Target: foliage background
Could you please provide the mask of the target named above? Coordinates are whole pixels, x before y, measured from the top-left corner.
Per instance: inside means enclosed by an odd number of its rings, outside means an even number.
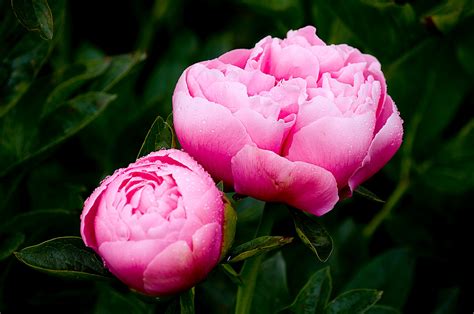
[[[158,114],[165,117],[171,112],[171,95],[179,74],[191,63],[215,57],[233,48],[250,47],[266,35],[284,37],[287,30],[310,24],[317,26],[319,36],[328,43],[347,43],[379,58],[386,76],[389,93],[396,102],[405,122],[405,139],[401,150],[385,169],[364,185],[388,202],[384,205],[356,196],[341,203],[321,220],[334,238],[335,251],[327,263],[318,262],[302,244],[297,242],[283,248],[280,253],[268,255],[259,276],[254,304],[255,313],[272,312],[276,305],[288,305],[313,272],[329,264],[333,279],[333,291],[337,294],[351,288],[374,288],[385,291],[380,303],[393,306],[405,313],[472,313],[472,260],[465,253],[472,249],[471,216],[474,185],[474,122],[471,109],[474,105],[474,4],[468,0],[426,1],[344,0],[253,0],[213,1],[169,0],[114,2],[49,0],[54,20],[53,40],[44,40],[49,34],[27,31],[15,18],[10,1],[0,0],[0,313],[13,313],[34,311],[111,313],[119,310],[140,313],[159,311],[161,307],[128,291],[117,283],[66,280],[38,272],[20,263],[11,252],[58,236],[79,235],[79,218],[83,201],[104,176],[134,161],[148,129]],[[195,290],[197,312],[225,313],[233,310],[236,286],[217,270]],[[240,204],[237,242],[241,243],[253,235],[261,204],[250,199]],[[278,218],[272,234],[291,236],[294,232],[286,216],[277,211]],[[370,221],[382,210],[383,222],[372,234]],[[19,6],[43,1],[15,1]]]

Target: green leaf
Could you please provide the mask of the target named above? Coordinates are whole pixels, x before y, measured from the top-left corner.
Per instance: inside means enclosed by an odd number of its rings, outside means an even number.
[[[223,263],[219,264],[219,267],[226,276],[228,276],[231,281],[235,284],[240,285],[242,284],[242,280],[240,275],[234,270],[232,266],[226,263]]]
[[[77,217],[77,214],[65,210],[59,209],[48,209],[42,210],[31,211],[14,216],[0,224],[0,232],[27,232],[32,230],[36,230],[39,226],[43,227],[47,227],[55,224],[59,224],[65,221],[65,220]]]
[[[51,40],[53,37],[53,16],[50,8],[46,0],[12,0],[11,3],[13,10],[21,24],[27,29],[31,31],[39,32],[41,37],[44,39]]]
[[[385,203],[385,201],[383,200],[374,193],[366,188],[362,186],[359,186],[354,192],[359,195],[363,197],[372,201],[381,203]]]
[[[223,193],[224,211],[224,220],[223,227],[224,225],[223,235],[224,237],[220,257],[221,255],[221,260],[225,258],[234,241],[235,234],[236,230],[237,220],[237,215],[231,203],[227,197]]]
[[[438,295],[438,300],[435,311],[434,310],[433,314],[443,314],[458,313],[458,307],[459,301],[460,289],[456,287],[452,288],[446,289],[440,291]]]
[[[180,302],[181,314],[194,314],[195,312],[194,305],[195,289],[194,287],[180,294]]]
[[[292,242],[293,238],[292,237],[274,236],[262,236],[240,245],[232,249],[227,259],[227,262],[232,263],[239,262],[248,258],[262,254],[279,248],[287,244]]]
[[[436,27],[439,30],[444,33],[448,33],[458,24],[465,18],[474,14],[474,3],[470,0],[447,0],[437,6],[425,15],[425,20],[429,19]]]
[[[422,181],[429,187],[437,191],[453,194],[461,194],[474,189],[474,157],[474,146],[471,144],[474,143],[474,120],[471,120],[457,135],[446,143],[435,156],[433,160],[426,164],[426,169],[423,169],[421,176]]]
[[[1,261],[7,258],[24,242],[25,238],[24,234],[19,232],[12,234],[3,238],[0,242],[0,261]]]
[[[142,62],[146,58],[146,54],[141,52],[136,52],[134,53],[116,56],[110,59],[110,64],[106,71],[99,77],[94,82],[90,87],[90,90],[99,91],[108,91],[127,75],[128,75],[133,68],[138,64]]]
[[[400,314],[400,311],[392,307],[380,305],[375,305],[371,307],[364,313],[367,314]]]
[[[332,286],[332,281],[329,267],[326,267],[313,274],[299,292],[295,299],[290,306],[286,308],[293,313],[304,314],[323,313],[331,294]]]
[[[151,313],[153,312],[149,305],[146,304],[134,295],[132,293],[124,294],[121,293],[107,285],[101,285],[98,300],[96,303],[94,311],[95,314],[123,313],[138,314],[147,313]]]
[[[32,268],[51,274],[74,279],[91,279],[110,278],[110,274],[105,268],[102,262],[94,252],[86,247],[80,237],[58,237],[33,246],[27,247],[18,252],[14,252],[17,259]]]
[[[348,284],[344,287],[343,291],[358,288],[371,288],[384,291],[384,296],[381,303],[398,308],[402,308],[408,296],[411,289],[412,280],[415,263],[415,259],[412,253],[406,249],[395,249],[387,252],[377,257],[361,268]]]
[[[111,58],[99,58],[101,59],[89,60],[71,67],[72,69],[67,70],[77,72],[79,73],[69,78],[60,77],[61,81],[52,91],[48,96],[43,107],[42,116],[46,116],[56,109],[57,109],[59,105],[68,100],[73,93],[86,83],[104,73],[111,63]]]
[[[164,121],[162,117],[158,116],[153,123],[148,132],[137,156],[137,159],[150,153],[164,148],[172,148],[175,142],[174,137],[175,139],[174,132],[171,125]]]
[[[290,211],[292,215],[297,234],[306,246],[310,248],[320,261],[324,262],[328,260],[331,255],[333,248],[333,241],[331,237],[324,227],[318,222],[315,217],[304,213],[297,209],[291,208]]]
[[[286,270],[286,263],[280,251],[278,253],[267,259],[262,263],[257,280],[250,313],[260,314],[261,313],[275,313],[289,303],[289,294],[287,285]]]
[[[0,168],[0,176],[9,171],[14,167],[44,152],[75,134],[95,119],[103,112],[110,102],[114,100],[117,96],[101,92],[89,92],[89,93],[81,95],[69,101],[43,118],[38,127],[37,134],[29,139],[22,138],[20,141],[16,136],[21,136],[21,134],[14,134],[16,129],[7,124],[3,130],[3,135],[6,139],[19,142],[11,142],[12,147],[16,149],[16,155],[7,155],[10,157],[1,165],[5,168]]]
[[[382,296],[382,292],[376,290],[364,289],[357,289],[355,290],[351,290],[341,294],[329,303],[326,307],[326,314],[353,314],[364,313],[374,305]]]

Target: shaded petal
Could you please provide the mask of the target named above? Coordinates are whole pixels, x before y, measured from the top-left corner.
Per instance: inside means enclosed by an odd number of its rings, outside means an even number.
[[[352,191],[362,182],[369,178],[383,167],[393,156],[399,148],[401,144],[403,136],[403,122],[394,104],[393,107],[393,114],[387,119],[385,124],[376,135],[370,147],[367,155],[364,159],[361,166],[351,177],[349,181],[349,186]]]
[[[361,165],[362,161],[366,155],[369,147],[372,140],[375,121],[374,113],[368,112],[364,114],[350,117],[324,117],[302,128],[298,131],[294,133],[292,138],[289,142],[288,155],[288,159],[294,161],[302,161],[323,167],[331,172],[337,180],[339,188],[345,187],[349,178],[357,168]]]
[[[148,265],[153,259],[158,254],[170,244],[170,242],[161,240],[144,240],[140,241],[114,242],[106,242],[101,244],[98,250],[104,261],[107,268],[116,276],[127,285],[140,291],[144,291],[143,275]]]
[[[222,245],[222,225],[217,223],[210,223],[198,229],[192,237],[194,263],[193,267],[195,268],[199,279],[203,279],[217,263],[220,257],[220,253]]]
[[[253,143],[246,130],[239,120],[234,117],[228,109],[218,104],[213,103],[201,98],[193,98],[180,92],[173,95],[173,114],[175,130],[180,143],[185,150],[191,155],[217,180],[222,180],[227,184],[231,185],[233,181],[230,166],[231,157],[245,145]]]
[[[250,56],[251,50],[249,49],[236,49],[228,52],[218,57],[218,60],[226,64],[231,64],[238,67],[243,68],[245,67],[247,61]]]
[[[170,295],[184,290],[192,286],[197,282],[193,267],[193,256],[188,244],[184,241],[177,241],[166,248],[150,262],[144,273],[144,288],[148,293],[158,295]]]
[[[317,215],[322,215],[332,209],[338,199],[338,193],[336,181],[332,174],[326,170],[318,166],[298,161],[292,162],[270,151],[264,150],[249,146],[245,146],[232,160],[232,170],[235,180],[235,190],[239,193],[267,201],[281,201],[307,212]]]

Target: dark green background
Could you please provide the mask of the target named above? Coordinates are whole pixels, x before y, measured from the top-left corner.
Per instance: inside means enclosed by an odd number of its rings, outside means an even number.
[[[160,311],[163,307],[128,292],[125,287],[115,283],[65,280],[37,272],[20,263],[11,252],[58,236],[79,235],[79,218],[84,200],[104,176],[134,161],[149,127],[157,115],[167,116],[171,111],[171,96],[178,77],[185,68],[195,62],[215,57],[233,48],[250,47],[266,35],[284,37],[287,31],[311,24],[317,27],[319,36],[328,43],[347,43],[377,57],[387,78],[388,91],[395,101],[405,122],[405,143],[389,165],[363,185],[387,201],[394,190],[404,192],[395,200],[392,212],[370,238],[363,236],[363,229],[384,205],[356,196],[337,205],[335,209],[320,219],[334,237],[335,252],[327,263],[320,263],[297,241],[265,261],[257,286],[255,313],[269,312],[276,305],[288,305],[313,272],[330,264],[335,295],[351,288],[373,288],[386,291],[379,303],[393,306],[405,313],[472,313],[472,260],[466,256],[472,249],[472,196],[474,191],[474,122],[472,112],[474,92],[474,3],[468,0],[428,1],[352,0],[322,1],[297,0],[173,1],[49,1],[54,19],[53,40],[43,40],[38,32],[30,32],[18,23],[9,1],[0,0],[0,313],[13,313],[37,311],[100,313]],[[197,312],[232,313],[236,286],[220,273],[216,272],[195,290]],[[256,224],[255,201],[247,200],[250,210],[239,206],[238,244],[251,236]],[[273,231],[274,235],[294,235],[288,214],[276,212],[279,217]],[[22,7],[32,1],[12,1]]]

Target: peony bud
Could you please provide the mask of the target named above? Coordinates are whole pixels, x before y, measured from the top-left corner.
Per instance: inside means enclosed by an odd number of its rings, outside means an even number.
[[[229,220],[235,223],[234,219],[226,217],[225,211],[233,212],[207,172],[192,158],[186,152],[172,149],[158,151],[141,158],[124,169],[119,169],[111,176],[105,179],[85,202],[81,220],[81,234],[85,244],[95,250],[102,258],[106,266],[114,275],[131,288],[146,294],[156,296],[170,295],[187,289],[204,279],[214,266],[218,263],[226,248],[233,239],[233,226],[226,227],[224,222]]]

